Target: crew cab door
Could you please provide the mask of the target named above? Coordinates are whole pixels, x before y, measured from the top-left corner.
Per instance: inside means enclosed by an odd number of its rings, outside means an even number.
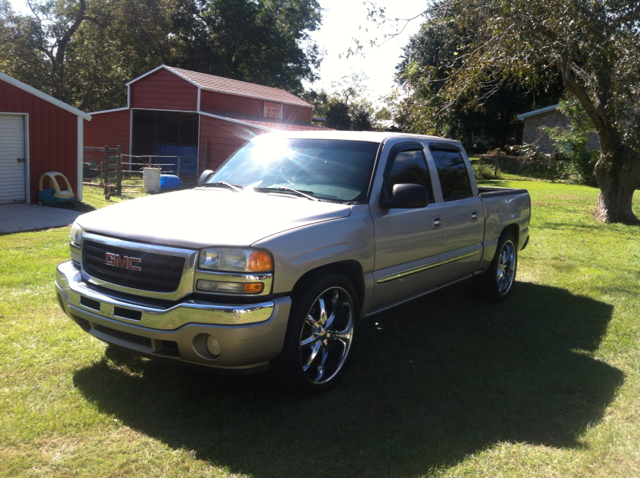
[[[431,144],[428,149],[437,171],[443,203],[441,209],[444,226],[446,244],[443,256],[444,261],[443,274],[445,282],[451,282],[462,278],[473,273],[477,268],[482,256],[482,244],[485,226],[484,207],[482,199],[478,196],[474,178],[470,173],[472,169],[470,164],[463,154],[461,150],[450,144]]]
[[[423,144],[413,143],[399,143],[391,149],[384,173],[382,197],[391,194],[395,184],[418,184],[424,186],[428,193],[429,203],[423,207],[405,208],[387,208],[372,203],[371,212],[373,217],[375,232],[375,288],[373,308],[376,309],[415,295],[440,285],[443,279],[442,274],[443,253],[445,248],[442,204],[435,202],[432,174],[427,164]]]

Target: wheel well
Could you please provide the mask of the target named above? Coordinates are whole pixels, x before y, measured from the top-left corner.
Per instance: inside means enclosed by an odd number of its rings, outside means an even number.
[[[501,237],[505,235],[506,233],[510,233],[515,237],[516,241],[516,248],[518,247],[519,241],[519,228],[517,224],[512,224],[505,227],[501,234]]]
[[[302,291],[306,289],[309,283],[314,281],[317,276],[333,273],[340,273],[349,279],[353,285],[356,291],[360,311],[364,301],[364,280],[362,268],[357,261],[343,261],[322,266],[307,272],[297,281],[293,289],[292,294],[293,301],[300,296]]]

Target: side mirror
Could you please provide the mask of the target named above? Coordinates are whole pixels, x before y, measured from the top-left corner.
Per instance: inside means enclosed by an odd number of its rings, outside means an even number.
[[[426,207],[429,203],[429,196],[425,187],[418,184],[397,184],[393,186],[392,193],[390,197],[383,193],[383,196],[380,202],[380,207],[383,209],[402,208],[419,208]]]
[[[199,177],[198,182],[198,186],[199,186],[205,183],[214,172],[215,171],[211,170],[208,169],[203,171]]]

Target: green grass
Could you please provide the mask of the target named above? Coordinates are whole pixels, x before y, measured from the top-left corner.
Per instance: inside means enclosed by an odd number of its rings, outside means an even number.
[[[228,377],[176,368],[117,352],[84,333],[59,311],[53,290],[55,265],[67,259],[68,228],[0,236],[0,477],[154,477],[215,476],[286,477],[479,477],[640,477],[640,227],[598,224],[591,219],[598,191],[592,188],[540,182],[487,181],[487,185],[529,188],[534,203],[530,245],[520,255],[517,289],[507,302],[495,306],[474,300],[467,282],[361,322],[358,349],[343,383],[333,391],[311,400],[298,400],[281,395],[264,376]],[[89,207],[101,207],[100,199],[85,195]],[[635,211],[640,216],[640,198],[636,198]]]
[[[85,211],[89,211],[120,202],[136,198],[146,196],[141,187],[140,181],[130,180],[124,180],[123,185],[122,196],[111,196],[109,200],[105,199],[104,188],[84,186],[83,191],[83,201],[76,203],[76,210]],[[97,183],[97,179],[93,181]]]

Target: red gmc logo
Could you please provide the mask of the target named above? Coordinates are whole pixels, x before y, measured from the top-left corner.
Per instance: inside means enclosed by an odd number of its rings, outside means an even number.
[[[117,254],[107,252],[105,255],[105,264],[112,267],[123,268],[128,270],[137,271],[141,271],[141,267],[138,265],[142,262],[140,258],[125,256],[121,256]]]

